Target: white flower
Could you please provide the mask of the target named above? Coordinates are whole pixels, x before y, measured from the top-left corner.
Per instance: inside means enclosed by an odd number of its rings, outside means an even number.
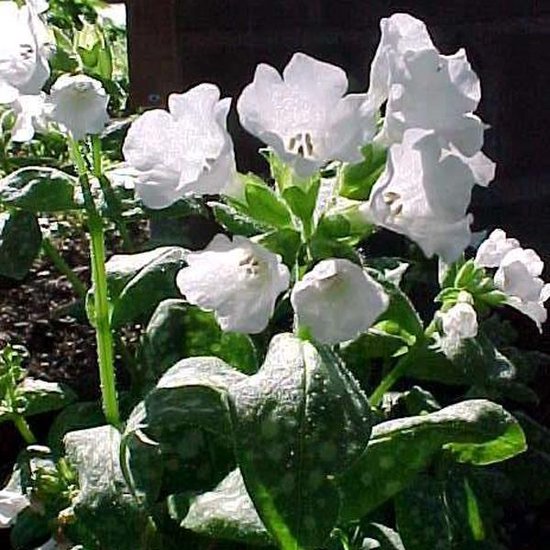
[[[369,202],[362,207],[362,211],[372,222],[407,236],[416,242],[428,257],[437,254],[447,263],[455,261],[471,241],[470,225],[472,220],[466,213],[474,184],[487,185],[494,175],[494,164],[481,153],[471,158],[465,157],[454,149],[442,150],[435,134],[425,130],[413,129],[405,132],[402,144],[392,145],[389,150],[386,169],[373,188]]]
[[[220,91],[214,84],[201,84],[182,94],[172,94],[168,101],[169,110],[152,110],[139,117],[131,126],[123,147],[124,157],[129,164],[140,172],[136,187],[138,193],[145,205],[151,208],[165,208],[184,196],[193,195],[218,194],[233,182],[236,172],[232,140],[226,128],[226,120],[231,102],[230,98],[220,99]]]
[[[463,49],[450,56],[441,55],[433,44],[423,23],[406,14],[397,14],[381,22],[382,38],[373,62],[371,73],[371,86],[369,90],[369,101],[378,107],[387,99],[384,127],[379,140],[387,145],[400,142],[406,129],[422,128],[434,131],[443,146],[447,147],[451,144],[468,157],[480,151],[483,144],[484,123],[472,113],[477,107],[481,97],[480,81],[468,61]]]
[[[511,250],[503,257],[494,277],[495,286],[507,295],[507,303],[532,319],[541,331],[541,325],[547,320],[547,312],[543,304],[550,298],[550,284],[545,284],[540,277],[544,268],[544,264],[536,252],[530,249],[524,249],[519,247]]]
[[[331,160],[350,162],[360,162],[363,158],[359,149],[372,138],[375,128],[374,110],[365,103],[366,94],[350,94],[344,97],[348,88],[348,80],[344,71],[338,67],[317,60],[302,53],[296,53],[285,68],[282,76],[271,66],[263,64],[257,66],[253,82],[244,89],[238,101],[237,108],[241,123],[245,129],[271,147],[284,162],[293,165],[298,175],[306,177]]]
[[[28,498],[19,491],[15,491],[11,488],[6,487],[0,491],[0,528],[6,528],[11,526],[14,522],[18,514],[24,509],[30,505]]]
[[[189,253],[186,258],[188,265],[179,272],[176,280],[178,287],[189,303],[196,305],[205,310],[214,312],[220,326],[223,330],[247,333],[258,333],[265,329],[273,312],[277,297],[288,288],[290,279],[289,269],[281,262],[281,257],[243,237],[235,236],[232,241],[225,235],[218,233],[204,251]]]
[[[20,95],[17,99],[11,106],[16,116],[16,121],[12,130],[11,139],[16,142],[26,142],[32,140],[36,132],[45,132],[47,128],[46,95],[42,93],[37,95]]]
[[[376,282],[360,267],[347,259],[331,259],[321,261],[294,286],[291,296],[291,302],[298,319],[299,324],[308,328],[315,339],[322,343],[333,344],[354,339],[369,328],[388,307],[389,300],[381,285]]]
[[[34,8],[35,12],[39,14],[44,12],[48,10],[49,8],[49,0],[26,0],[26,3],[29,4]]]
[[[476,337],[478,330],[478,324],[476,311],[468,301],[459,301],[447,311],[441,314],[441,319],[443,332],[443,336],[440,340],[441,347],[445,354],[450,357],[454,355],[459,348],[463,340]]]
[[[516,248],[520,247],[519,241],[513,238],[507,238],[505,232],[501,229],[495,229],[489,236],[487,239],[482,242],[477,251],[475,259],[476,266],[485,267],[498,267],[507,253]]]
[[[100,82],[85,75],[62,75],[52,86],[49,101],[51,119],[59,124],[72,135],[73,139],[78,140],[85,138],[87,134],[97,134],[101,132],[108,121],[107,107],[109,98]]]
[[[20,9],[14,1],[1,1],[0,6],[0,103],[11,103],[17,99],[20,94],[33,95],[39,93],[49,76],[50,72],[47,60],[51,52],[48,32],[45,26],[32,6],[24,6]]]

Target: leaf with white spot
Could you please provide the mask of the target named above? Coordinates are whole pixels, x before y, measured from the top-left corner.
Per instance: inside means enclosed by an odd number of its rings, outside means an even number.
[[[164,374],[156,386],[145,399],[146,423],[154,434],[166,430],[174,431],[183,426],[197,426],[226,437],[231,437],[231,426],[224,399],[226,392],[234,385],[248,378],[244,375],[220,359],[213,357],[192,357],[178,362]]]
[[[192,501],[188,512],[181,525],[186,528],[203,535],[219,538],[254,544],[271,545],[273,541],[261,521],[247,492],[240,471],[237,469],[232,472],[213,490],[199,495]]]
[[[362,456],[339,480],[339,485],[344,495],[341,519],[345,521],[362,517],[398,493],[413,481],[417,474],[426,469],[435,455],[445,448],[451,452],[457,461],[479,465],[491,464],[505,460],[523,452],[526,448],[525,436],[517,420],[500,406],[485,400],[469,400],[445,408],[434,413],[388,421],[375,426],[367,448]]]
[[[228,393],[238,462],[248,491],[263,522],[279,545],[286,550],[317,547],[323,544],[338,519],[340,504],[340,495],[334,483],[334,476],[341,474],[361,455],[368,441],[371,429],[369,404],[358,385],[332,353],[323,348],[318,349],[308,342],[301,341],[289,334],[280,334],[272,340],[263,366],[257,374],[230,388]]]

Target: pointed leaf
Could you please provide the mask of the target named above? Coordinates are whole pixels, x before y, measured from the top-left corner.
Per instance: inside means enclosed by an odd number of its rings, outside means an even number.
[[[404,418],[381,423],[375,426],[367,449],[359,461],[346,472],[338,482],[345,497],[341,518],[347,520],[360,518],[402,490],[421,472],[429,465],[434,456],[444,448],[450,450],[457,461],[481,465],[502,461],[521,453],[526,449],[525,437],[517,421],[500,406],[485,400],[470,400],[453,405],[431,414]]]
[[[359,457],[366,445],[370,432],[370,411],[365,395],[340,362],[326,349],[317,349],[308,342],[301,341],[289,334],[281,334],[272,339],[264,365],[257,374],[229,389],[229,399],[237,456],[247,489],[262,520],[278,543],[286,549],[312,548],[322,545],[339,517],[340,497],[333,481],[335,475],[342,473]]]

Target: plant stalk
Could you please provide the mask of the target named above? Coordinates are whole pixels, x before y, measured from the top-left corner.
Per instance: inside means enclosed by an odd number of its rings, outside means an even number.
[[[91,267],[94,299],[94,309],[91,321],[95,328],[103,410],[108,422],[118,428],[120,424],[120,419],[114,365],[114,353],[113,338],[110,323],[109,299],[105,263],[105,253],[103,221],[97,209],[92,195],[85,162],[77,143],[71,140],[70,145],[71,153],[79,172],[84,201],[88,217],[88,225],[90,236]]]
[[[28,423],[25,418],[19,415],[15,415],[13,418],[13,422],[14,424],[25,441],[27,445],[32,445],[37,441]]]
[[[369,398],[369,402],[371,406],[375,407],[379,406],[385,393],[390,390],[393,386],[405,373],[410,363],[411,359],[412,350],[410,350],[399,359],[395,367],[385,376]]]

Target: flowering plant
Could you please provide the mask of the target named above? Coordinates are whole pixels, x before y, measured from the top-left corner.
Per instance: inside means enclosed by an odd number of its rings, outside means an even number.
[[[168,110],[156,109],[133,119],[122,146],[126,170],[142,212],[193,211],[215,218],[217,231],[208,244],[198,249],[173,244],[105,258],[105,223],[112,220],[124,238],[128,211],[105,168],[110,80],[90,70],[88,47],[79,66],[46,82],[49,52],[39,2],[0,2],[24,30],[0,36],[0,98],[13,122],[11,140],[31,141],[34,132],[60,135],[73,166],[13,168],[4,146],[5,176],[0,182],[0,252],[13,276],[23,276],[37,249],[15,251],[21,230],[41,241],[36,214],[80,210],[89,230],[93,286],[88,290],[72,277],[96,333],[102,405],[76,403],[70,390],[27,378],[18,350],[5,348],[0,365],[0,421],[13,421],[27,443],[0,498],[0,526],[11,526],[14,548],[84,548],[88,549],[211,548],[208,537],[290,550],[383,548],[402,549],[500,547],[483,480],[507,473],[498,465],[534,447],[543,428],[523,414],[513,416],[498,403],[537,398],[527,384],[524,364],[507,341],[494,343],[495,309],[511,305],[543,327],[550,287],[541,280],[543,265],[538,255],[496,229],[473,253],[469,202],[474,185],[487,186],[494,177],[494,164],[481,152],[485,125],[474,113],[480,100],[480,84],[463,51],[441,56],[422,21],[402,13],[381,21],[382,37],[371,68],[369,89],[351,95],[342,69],[297,52],[282,72],[262,63],[235,104],[242,126],[262,142],[267,174],[239,174],[226,120],[232,101],[209,82],[168,98]],[[428,257],[437,256],[440,265],[434,315],[420,315],[406,293],[415,279],[407,259],[373,255],[373,242],[383,229],[408,237]],[[126,325],[143,325],[141,342],[132,362],[132,386],[119,394],[115,383],[114,346]],[[37,444],[28,416],[62,408],[45,447]],[[50,244],[48,249],[68,277],[72,275]],[[460,390],[435,396],[439,387],[457,386]],[[31,91],[37,73],[44,76]]]

